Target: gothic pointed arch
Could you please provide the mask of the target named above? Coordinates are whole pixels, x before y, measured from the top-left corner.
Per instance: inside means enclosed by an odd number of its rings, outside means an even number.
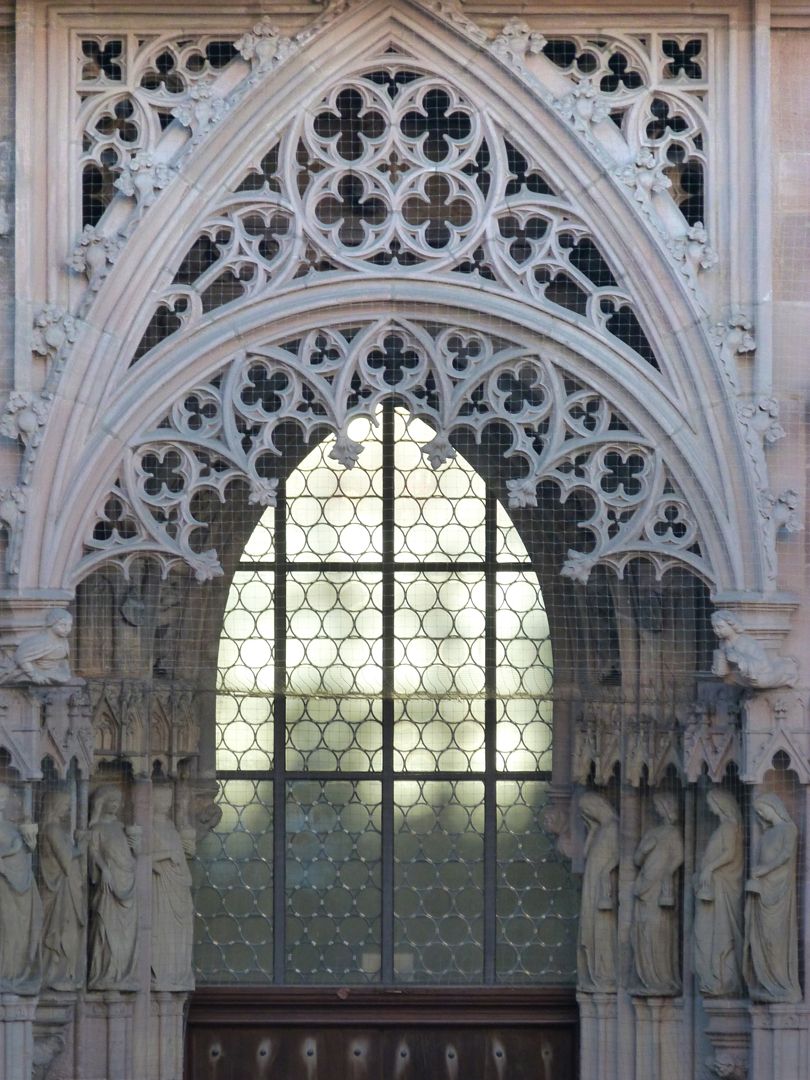
[[[244,78],[224,74],[212,85],[221,104],[179,119],[193,134],[172,156],[133,155],[116,183],[118,191],[88,237],[88,248],[114,240],[62,338],[49,330],[52,368],[46,388],[47,427],[26,451],[32,484],[20,561],[20,584],[69,588],[100,561],[148,552],[189,563],[200,578],[218,572],[218,556],[201,541],[194,496],[202,489],[224,500],[231,482],[245,482],[255,503],[272,501],[273,429],[286,409],[305,429],[312,416],[343,438],[352,408],[394,391],[436,429],[436,461],[461,428],[480,441],[489,423],[510,433],[505,448],[512,506],[532,505],[540,483],[552,480],[563,499],[575,490],[587,493],[582,545],[571,549],[560,570],[582,582],[599,561],[622,568],[639,553],[652,559],[659,574],[675,563],[690,567],[720,592],[761,585],[767,574],[759,537],[743,524],[756,511],[749,462],[702,300],[639,206],[634,188],[609,170],[535,76],[523,79],[513,43],[487,43],[448,4],[368,2],[336,5],[299,39],[242,42]],[[411,370],[368,359],[388,335],[416,356]],[[276,410],[247,416],[261,396],[253,375],[285,387]],[[323,337],[345,367],[339,375],[313,365],[312,348]],[[447,343],[456,329],[477,340],[481,359],[463,362]],[[344,384],[350,370],[364,391],[352,407]]]

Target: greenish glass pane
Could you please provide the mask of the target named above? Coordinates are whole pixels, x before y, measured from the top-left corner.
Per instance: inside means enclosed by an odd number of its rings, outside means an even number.
[[[395,856],[394,937],[394,967],[396,981],[423,983],[480,983],[483,976],[483,872],[484,784],[477,781],[397,781],[395,787],[394,852]]]
[[[213,984],[248,982],[265,982],[272,978],[273,847],[272,826],[272,782],[240,779],[221,781],[217,802],[223,814],[217,826],[201,839],[192,866],[196,908],[194,957],[199,982]]]
[[[273,573],[263,571],[240,571],[234,574],[226,605],[221,635],[218,662],[218,675],[219,689],[228,692],[272,692],[274,683]]]
[[[357,418],[349,425],[348,438],[363,446],[358,465],[348,470],[333,456],[336,440],[331,435],[313,449],[287,481],[287,556],[289,560],[364,561],[380,560],[382,549],[382,447],[379,427],[366,418]]]
[[[382,577],[378,573],[296,572],[289,575],[287,585],[287,692],[297,697],[324,696],[332,698],[346,694],[368,696],[382,694]]]
[[[289,771],[379,771],[382,767],[382,702],[378,699],[363,698],[358,696],[296,698],[288,697],[286,701],[287,733],[286,766]]]
[[[579,904],[579,888],[577,880],[555,848],[554,839],[544,830],[542,818],[548,796],[548,783],[539,781],[499,781],[497,785],[497,928],[496,969],[500,982],[574,984],[576,977],[576,939]]]
[[[379,981],[381,966],[381,784],[374,781],[330,781],[300,780],[287,783],[286,931],[287,945],[287,981],[293,983],[363,983]]]
[[[481,698],[466,699],[460,698],[435,699],[414,697],[407,700],[399,700],[394,703],[395,716],[394,731],[394,770],[399,771],[424,772],[432,770],[455,771],[485,771],[485,701]]]

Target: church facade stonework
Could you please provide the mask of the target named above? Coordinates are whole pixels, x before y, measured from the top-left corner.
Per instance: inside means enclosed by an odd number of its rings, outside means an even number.
[[[342,969],[323,962],[324,981],[386,985],[411,978],[418,947],[395,929],[406,858],[394,834],[407,784],[420,785],[422,836],[430,784],[445,783],[435,861],[481,875],[480,912],[465,892],[444,923],[415,885],[409,894],[446,945],[465,918],[459,956],[482,924],[480,977],[439,971],[432,983],[566,987],[579,1007],[579,1076],[618,1080],[797,1080],[810,1074],[810,599],[806,551],[810,192],[810,5],[794,0],[650,5],[358,0],[170,5],[20,0],[0,7],[0,407],[0,1073],[9,1080],[182,1080],[186,1008],[196,985],[238,985],[262,948],[283,987],[285,897],[310,873],[292,865],[301,840],[334,858],[329,882],[358,869],[383,913]],[[428,506],[416,483],[395,492],[396,423],[418,433],[419,485],[449,500],[442,472],[462,460],[481,480],[486,516],[458,530],[458,581],[473,582],[453,619],[430,615],[450,594],[451,560],[411,544],[397,498]],[[507,642],[498,611],[520,608],[498,573],[522,575],[524,557],[543,604],[553,682],[496,683],[542,631],[529,610]],[[352,497],[358,522],[376,495],[384,508],[349,564],[338,544],[318,550],[315,534],[337,537]],[[524,877],[500,869],[514,810],[532,783],[543,787],[528,839],[513,842]],[[497,965],[507,892],[527,931],[508,976]],[[294,518],[295,486],[319,445],[334,488],[299,496],[310,517]],[[435,589],[398,654],[409,575]],[[569,919],[570,961],[539,970],[550,933]],[[476,621],[478,587],[485,616],[453,684],[435,688]],[[294,690],[316,669],[317,635],[336,689]],[[315,820],[338,783],[355,784],[328,827]],[[310,817],[293,798],[310,771],[323,786]],[[480,781],[482,803],[457,827],[458,792]],[[437,711],[408,748],[403,733],[426,702]],[[336,958],[291,903],[288,925]],[[293,601],[321,573],[332,601]],[[413,692],[397,692],[395,668],[422,673]],[[446,537],[451,527],[422,509],[418,527]],[[345,911],[372,921],[356,890]],[[229,792],[251,786],[238,813]]]

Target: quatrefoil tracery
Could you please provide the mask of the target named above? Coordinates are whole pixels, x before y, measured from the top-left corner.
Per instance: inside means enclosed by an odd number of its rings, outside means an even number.
[[[381,402],[392,397],[401,408],[427,422],[436,434],[422,449],[431,466],[439,469],[465,442],[497,447],[503,493],[513,507],[537,506],[539,485],[552,482],[563,504],[574,495],[582,544],[570,552],[561,572],[584,581],[596,562],[612,564],[621,572],[628,560],[642,553],[653,561],[659,574],[672,565],[686,565],[708,577],[695,521],[650,439],[635,431],[605,398],[577,382],[545,354],[506,338],[454,326],[401,318],[316,328],[291,340],[239,353],[207,383],[184,392],[156,429],[134,443],[121,476],[103,502],[86,547],[85,570],[109,558],[126,561],[149,551],[167,567],[180,560],[191,566],[201,580],[220,572],[217,553],[206,544],[212,505],[227,501],[233,483],[247,484],[251,503],[272,505],[283,464],[283,448],[293,425],[304,444],[330,433],[336,438],[330,456],[346,467],[362,466],[362,447],[349,433],[356,417],[373,417]]]

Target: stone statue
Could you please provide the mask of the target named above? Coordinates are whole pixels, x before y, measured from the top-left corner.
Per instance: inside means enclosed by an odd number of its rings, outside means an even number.
[[[25,682],[30,681],[39,685],[65,683],[72,679],[69,661],[69,644],[68,639],[72,626],[72,616],[66,609],[52,608],[47,613],[44,629],[24,636],[12,656],[5,655],[0,662],[0,683],[20,681]]]
[[[634,994],[652,996],[673,996],[681,992],[678,956],[679,934],[677,892],[677,873],[684,860],[684,846],[678,821],[677,800],[672,793],[657,793],[653,799],[653,806],[662,822],[644,833],[633,856],[638,871],[633,891],[635,896],[631,934],[637,984],[633,989]]]
[[[694,925],[694,960],[699,989],[702,994],[715,997],[735,997],[741,995],[743,988],[742,978],[744,835],[742,816],[737,802],[728,791],[718,787],[707,794],[706,804],[720,822],[709,838],[699,869],[694,879],[696,903]]]
[[[154,785],[153,790],[152,858],[152,928],[151,951],[152,988],[161,991],[188,991],[194,988],[192,956],[194,909],[191,892],[191,875],[186,861],[194,852],[196,834],[192,828],[178,831],[170,816],[174,792],[170,785]]]
[[[578,972],[578,990],[590,993],[615,992],[617,983],[617,910],[618,906],[616,873],[619,861],[619,835],[617,815],[606,798],[594,792],[586,792],[580,800],[579,812],[587,828],[585,847],[585,868],[583,876],[577,962]]]
[[[763,830],[746,889],[744,973],[752,1001],[796,1003],[802,998],[798,972],[798,938],[796,886],[798,830],[780,798],[773,794],[765,794],[754,800],[754,810]]]
[[[730,611],[721,608],[712,614],[712,626],[721,643],[715,653],[712,671],[718,676],[727,677],[739,685],[755,689],[766,689],[787,686],[794,686],[798,678],[798,666],[794,657],[770,656],[759,641],[746,631],[740,620]]]
[[[42,905],[34,877],[31,854],[36,845],[37,826],[32,824],[16,825],[6,818],[7,808],[13,793],[7,785],[0,783],[0,992],[23,995],[32,995],[38,993],[40,986],[39,944],[42,925]]]
[[[43,986],[57,990],[72,990],[83,986],[85,971],[84,929],[86,924],[85,861],[88,837],[85,832],[72,833],[70,826],[71,797],[67,791],[56,791],[49,794],[44,801],[39,846],[39,857],[44,917],[42,944]]]
[[[137,990],[136,965],[137,909],[136,878],[136,860],[141,829],[137,826],[124,827],[119,817],[123,802],[123,793],[116,787],[105,787],[96,792],[90,821],[89,870],[91,886],[90,907],[90,969],[87,987],[92,990]]]

